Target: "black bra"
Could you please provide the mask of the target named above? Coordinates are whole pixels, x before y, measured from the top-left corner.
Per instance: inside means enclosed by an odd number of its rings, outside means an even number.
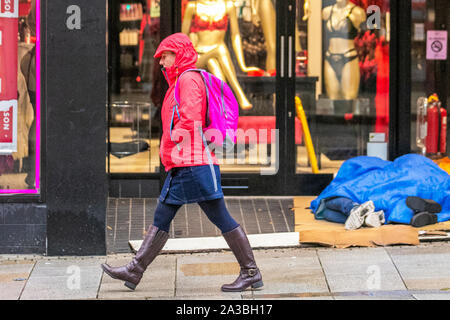
[[[329,24],[329,34],[330,38],[335,38],[352,39],[356,38],[358,34],[358,30],[353,24],[350,18],[350,16],[353,10],[356,6],[356,5],[352,7],[352,8],[347,15],[346,18],[341,21],[342,27],[338,29],[339,30],[334,29],[332,19],[333,12],[335,5],[333,5],[329,19],[327,21],[327,27]],[[330,22],[328,25],[328,21]]]

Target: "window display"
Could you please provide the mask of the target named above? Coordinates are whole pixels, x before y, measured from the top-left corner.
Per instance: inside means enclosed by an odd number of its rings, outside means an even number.
[[[276,2],[271,0],[243,1],[215,0],[200,0],[194,1],[183,0],[182,5],[182,32],[188,35],[193,43],[199,55],[196,67],[205,69],[227,82],[237,99],[240,109],[240,115],[238,123],[237,142],[234,151],[226,150],[226,154],[219,154],[222,150],[216,150],[216,155],[221,163],[223,172],[245,172],[256,173],[269,168],[277,166],[276,153],[271,151],[277,147],[276,128],[276,94],[275,90],[276,58]],[[231,159],[230,154],[234,155]]]
[[[308,119],[311,125],[311,133],[318,160],[321,173],[336,173],[343,161],[362,154],[386,158],[389,133],[389,44],[390,8],[388,0],[331,0],[311,1],[297,0],[297,9],[303,8],[303,18],[301,9],[297,11],[297,24],[307,19],[307,76],[316,76],[318,80],[316,100],[313,107],[305,110]],[[297,147],[297,173],[311,172],[311,165],[306,155],[306,148],[301,142]],[[380,133],[383,141],[377,141],[376,148],[372,148],[371,133]],[[306,93],[297,85],[296,95],[303,99]],[[375,25],[368,23],[369,19],[377,21]],[[297,77],[301,77],[302,73],[297,71]],[[297,57],[303,55],[297,51]],[[322,38],[317,37],[322,33]]]
[[[359,93],[360,79],[360,75],[358,53],[355,46],[355,39],[361,29],[361,25],[366,19],[365,11],[360,7],[347,0],[338,0],[335,4],[324,8],[322,12],[323,19],[325,22],[325,35],[328,41],[328,45],[326,49],[324,65],[324,73],[326,92],[329,98],[333,100],[349,100],[356,99]]]
[[[40,190],[39,168],[40,124],[39,119],[40,111],[39,42],[39,0],[13,0],[11,1],[0,1],[0,121],[0,193],[7,194],[38,194]]]
[[[199,0],[187,2],[184,12],[182,27],[182,32],[188,35],[193,43],[199,55],[199,59],[197,63],[198,68],[207,68],[216,76],[226,81],[231,87],[235,94],[241,109],[247,110],[252,108],[252,104],[248,101],[236,76],[236,72],[227,46],[225,42],[225,35],[230,24],[231,41],[238,64],[241,70],[246,73],[253,72],[260,72],[259,68],[248,66],[244,59],[244,53],[242,47],[242,41],[237,18],[235,5],[233,1],[205,1]]]

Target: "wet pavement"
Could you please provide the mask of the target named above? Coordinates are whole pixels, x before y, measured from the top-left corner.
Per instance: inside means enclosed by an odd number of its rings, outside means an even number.
[[[122,282],[112,279],[101,271],[100,264],[105,262],[114,266],[126,264],[133,254],[117,254],[89,257],[49,257],[34,255],[0,255],[0,300],[69,300],[78,299],[121,300],[269,300],[450,300],[450,242],[431,242],[413,246],[338,249],[321,247],[301,247],[254,250],[255,257],[263,276],[264,286],[261,290],[249,290],[239,293],[226,293],[219,291],[222,284],[231,282],[236,278],[239,268],[231,252],[227,250],[212,252],[175,254],[163,253],[150,265],[135,292],[127,289]]]

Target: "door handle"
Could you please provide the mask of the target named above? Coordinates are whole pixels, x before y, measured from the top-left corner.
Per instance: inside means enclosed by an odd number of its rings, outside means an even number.
[[[281,54],[280,65],[280,74],[281,78],[284,78],[284,44],[285,40],[284,36],[281,36],[280,42],[281,42]]]
[[[289,36],[288,43],[288,48],[289,52],[288,59],[288,77],[291,78],[292,78],[292,59],[293,61],[292,53],[292,49],[293,41],[292,36]]]

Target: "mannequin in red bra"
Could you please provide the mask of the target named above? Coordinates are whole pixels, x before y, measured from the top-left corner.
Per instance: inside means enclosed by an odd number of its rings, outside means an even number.
[[[335,5],[329,6],[323,9],[322,14],[322,18],[325,22],[325,31],[329,39],[329,45],[325,55],[324,70],[324,77],[326,90],[329,98],[333,100],[352,100],[357,98],[359,90],[360,80],[360,73],[358,57],[354,41],[360,29],[360,25],[366,20],[366,12],[360,7],[355,5],[348,0],[337,0]]]
[[[182,32],[189,36],[199,56],[197,67],[202,68],[206,67],[209,71],[229,84],[235,94],[241,109],[245,110],[253,108],[245,95],[237,79],[235,70],[227,47],[225,43],[225,36],[229,23],[232,44],[239,66],[244,73],[261,70],[255,67],[249,67],[245,64],[241,38],[239,30],[236,9],[233,1],[229,0],[199,0],[188,2],[184,15],[182,25]]]

